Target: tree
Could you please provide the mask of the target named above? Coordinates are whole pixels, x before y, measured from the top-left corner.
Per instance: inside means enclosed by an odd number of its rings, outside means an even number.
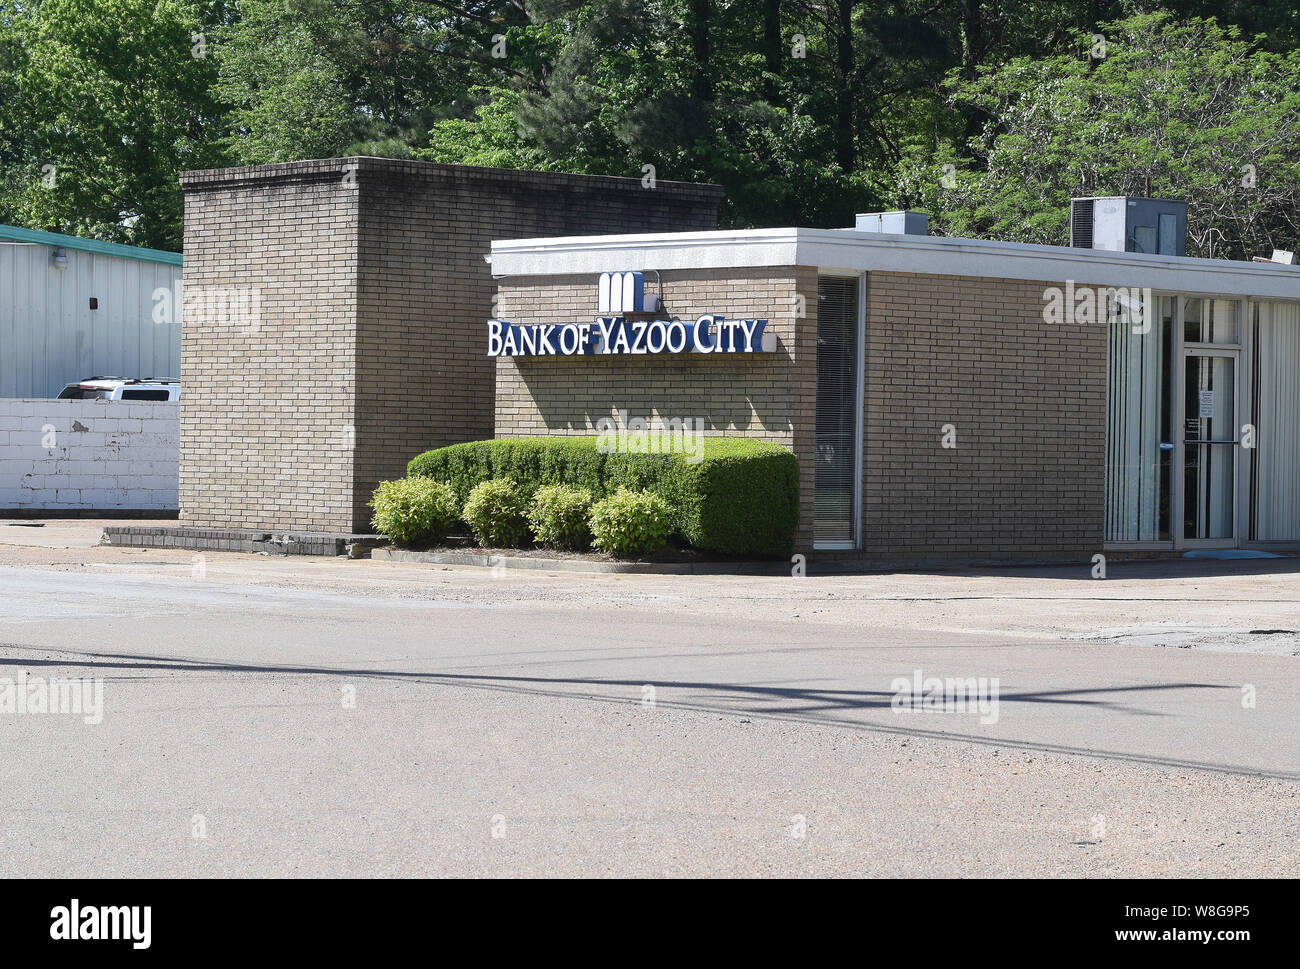
[[[552,168],[553,162],[543,151],[530,145],[519,136],[515,114],[520,95],[512,89],[476,89],[471,93],[483,98],[471,119],[449,119],[439,123],[430,130],[428,146],[414,152],[416,157],[445,163],[521,169],[544,170]]]
[[[903,194],[933,210],[937,227],[952,234],[1064,245],[1068,240],[1068,202],[1071,197],[1145,195],[1184,199],[1189,203],[1189,253],[1242,259],[1272,248],[1293,248],[1300,228],[1300,52],[1275,53],[1210,19],[1179,22],[1160,12],[1107,24],[1100,29],[1104,51],[1090,34],[1074,33],[1070,52],[1042,58],[1017,58],[1002,66],[981,71],[975,81],[950,80],[952,102],[985,111],[991,119],[969,144],[970,160],[960,158],[961,146],[948,140],[924,158],[915,153],[904,170]]]
[[[203,31],[206,18],[220,15],[220,4],[203,6],[193,0],[43,0],[36,4],[6,0],[0,16],[5,97],[0,112],[0,151],[7,156],[7,178],[0,190],[0,217],[22,225],[165,249],[180,249],[183,200],[176,176],[180,170],[220,165],[222,157],[216,145],[222,115],[210,92],[216,71],[195,35]]]
[[[457,4],[428,0],[242,0],[240,20],[223,32],[217,55],[220,68],[219,95],[231,108],[230,153],[240,161],[254,163],[351,154],[419,155],[427,143],[430,127],[445,119],[466,121],[484,103],[470,93],[492,91],[504,76],[525,77],[508,58],[493,56],[493,37],[509,35],[512,25],[530,22],[520,5],[506,0]]]
[[[1300,41],[1300,0],[1161,0],[1173,14],[1096,26],[1133,9],[1133,0],[1002,2],[992,0],[237,0],[0,0],[0,220],[164,247],[180,245],[182,198],[175,179],[182,169],[357,154],[641,177],[719,182],[726,190],[725,224],[849,226],[854,212],[898,204],[931,207],[936,227],[965,234],[1064,242],[1066,199],[1077,194],[1157,191],[1191,198],[1193,243],[1200,253],[1248,254],[1294,238],[1295,50]],[[1249,42],[1213,22],[1188,19],[1212,7],[1257,39]],[[1109,38],[1106,59],[1084,56],[1098,30]],[[1257,172],[1253,189],[1240,184],[1247,163]],[[204,56],[191,52],[200,31]]]
[[[530,6],[531,22],[510,31],[511,62],[526,77],[544,77],[544,84],[513,78],[515,131],[502,125],[503,116],[494,110],[470,120],[443,122],[423,157],[449,161],[466,158],[465,142],[474,145],[470,157],[518,157],[540,154],[549,166],[579,172],[641,176],[650,165],[660,179],[718,181],[726,189],[725,221],[739,225],[791,222],[843,225],[855,209],[880,201],[857,159],[864,153],[876,159],[875,151],[860,152],[851,116],[875,95],[870,72],[853,71],[844,86],[824,68],[835,61],[838,42],[827,33],[825,10],[806,3],[717,3],[713,0],[551,0]],[[846,0],[845,10],[866,7]]]
[[[255,0],[241,4],[241,19],[221,32],[215,54],[219,68],[218,95],[230,108],[228,150],[239,163],[263,163],[342,155],[353,138],[355,111],[341,68],[330,55],[322,38],[345,34],[352,25],[346,19],[349,8],[295,3],[290,0]]]

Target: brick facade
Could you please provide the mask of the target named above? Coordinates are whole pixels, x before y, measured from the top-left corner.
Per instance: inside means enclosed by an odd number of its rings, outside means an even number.
[[[1104,326],[1052,326],[1042,320],[1044,288],[1063,283],[873,272],[868,274],[867,358],[862,547],[863,558],[892,561],[1077,557],[1101,551],[1104,532],[1106,345]],[[955,426],[957,448],[942,448],[942,426]]]
[[[722,313],[730,319],[766,318],[778,341],[774,354],[697,354],[501,357],[497,359],[496,437],[595,433],[597,421],[625,410],[630,418],[645,418],[651,428],[662,429],[665,420],[702,419],[706,435],[753,436],[791,447],[800,461],[801,475],[811,481],[815,408],[817,279],[815,270],[789,267],[663,272],[664,315],[692,319],[706,313]],[[525,325],[591,321],[596,315],[596,277],[582,276],[508,277],[498,284],[498,317]],[[811,539],[811,487],[803,489],[799,543],[805,546]],[[658,280],[646,273],[646,290],[657,292]]]
[[[1101,549],[1104,522],[1105,328],[1049,326],[1041,314],[1045,282],[873,272],[868,273],[862,548],[848,557],[894,562],[904,561],[1075,557]],[[766,316],[780,339],[778,353],[758,358],[693,355],[500,358],[497,363],[496,436],[592,433],[598,420],[623,408],[656,424],[669,417],[704,417],[707,433],[762,437],[793,448],[801,464],[801,520],[796,547],[811,549],[815,434],[817,269],[808,267],[674,271],[662,274],[666,311],[684,318],[717,311],[733,318]],[[574,322],[595,317],[594,276],[511,277],[500,282],[498,316],[522,324]],[[944,424],[955,425],[957,448],[941,447]]]
[[[408,459],[424,449],[493,435],[494,369],[483,344],[483,323],[493,313],[491,272],[484,260],[492,239],[714,228],[722,190],[715,186],[660,181],[652,191],[632,179],[500,170],[361,157],[184,173],[181,181],[186,195],[180,483],[181,519],[191,526],[367,531],[369,498],[379,480],[402,475]]]

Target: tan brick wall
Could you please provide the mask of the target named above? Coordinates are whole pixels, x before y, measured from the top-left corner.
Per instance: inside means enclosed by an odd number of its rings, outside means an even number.
[[[182,521],[193,525],[315,529],[348,528],[353,489],[352,452],[343,435],[354,422],[355,327],[357,262],[357,192],[343,189],[340,162],[302,163],[283,179],[240,178],[240,169],[221,174],[219,191],[200,179],[187,185],[183,285],[181,441],[179,491]],[[260,300],[256,319],[220,313],[222,293],[254,291]]]
[[[502,357],[497,360],[496,437],[595,434],[597,420],[625,411],[659,429],[667,419],[703,419],[706,434],[757,437],[794,449],[808,486],[802,489],[801,525],[796,544],[806,546],[810,538],[812,457],[811,436],[815,411],[816,270],[787,268],[674,271],[662,273],[665,315],[692,320],[705,313],[720,313],[732,319],[765,318],[778,339],[777,352],[757,355],[674,354],[565,357]],[[594,321],[596,314],[596,276],[512,277],[499,281],[498,317],[523,325]],[[658,281],[647,273],[646,289],[657,292]],[[486,333],[480,333],[480,347],[486,349]]]
[[[1051,327],[1041,319],[1044,288],[1055,283],[871,272],[868,279],[862,550],[849,557],[893,561],[1077,557],[1101,549],[1104,491],[1105,345],[1103,327]],[[500,358],[497,362],[496,436],[593,433],[596,421],[622,408],[655,424],[669,417],[704,417],[708,433],[763,437],[794,449],[801,467],[801,521],[797,549],[811,547],[816,384],[816,269],[787,267],[664,273],[667,312],[686,318],[717,311],[732,317],[769,317],[781,347],[771,358],[681,356]],[[500,281],[499,316],[520,324],[576,322],[595,318],[594,277],[517,277]],[[942,425],[956,425],[957,448],[941,448]],[[804,295],[806,315],[797,321],[793,312],[796,294]]]
[[[261,296],[261,320],[254,330],[201,313],[185,314],[182,341],[181,516],[189,525],[368,531],[368,500],[379,480],[403,475],[407,461],[424,449],[492,434],[494,369],[485,354],[484,321],[492,315],[490,270],[483,258],[495,238],[714,228],[721,189],[661,180],[653,191],[642,188],[640,180],[489,169],[371,158],[347,158],[185,173],[186,223],[184,286],[191,287],[255,287]]]
[[[886,560],[1076,557],[1101,550],[1104,529],[1106,346],[1104,326],[1048,325],[1042,319],[1044,289],[1061,283],[872,272],[868,275],[867,366],[863,504],[863,557]],[[956,426],[957,448],[941,448],[942,425]]]
[[[636,179],[560,175],[390,161],[384,164],[382,178],[362,179],[358,347],[358,394],[355,514],[359,522],[367,519],[366,503],[380,480],[403,475],[408,461],[422,451],[456,442],[493,437],[495,367],[486,354],[485,322],[491,315],[495,287],[485,258],[493,239],[715,228],[719,188],[659,181],[657,189],[646,191]]]

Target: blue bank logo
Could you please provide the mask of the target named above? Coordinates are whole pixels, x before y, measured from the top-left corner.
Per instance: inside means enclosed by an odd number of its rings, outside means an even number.
[[[645,293],[643,273],[634,271],[601,273],[598,283],[598,310],[599,314],[646,313],[657,312],[660,308],[657,296]]]

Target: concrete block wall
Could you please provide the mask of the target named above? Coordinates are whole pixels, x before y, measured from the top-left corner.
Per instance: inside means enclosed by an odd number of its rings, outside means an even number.
[[[594,434],[598,421],[624,410],[660,429],[668,419],[703,419],[706,435],[758,437],[793,449],[801,468],[801,521],[795,544],[806,550],[811,541],[815,409],[817,270],[790,267],[676,271],[662,273],[665,315],[693,319],[705,313],[721,313],[730,318],[765,318],[778,340],[776,353],[752,355],[669,354],[628,356],[534,357],[497,358],[496,437]],[[523,325],[590,321],[596,317],[597,276],[506,277],[498,285],[498,317]],[[647,275],[647,286],[657,287],[657,280]]]
[[[1050,325],[1042,317],[1045,289],[1065,283],[873,272],[868,274],[867,373],[865,393],[862,557],[877,560],[1075,558],[1101,551],[1104,532],[1106,346],[1105,325]],[[944,424],[955,426],[957,448],[941,447]]]
[[[187,389],[183,404],[180,497],[182,522],[195,526],[367,531],[370,513],[366,504],[379,480],[402,475],[410,458],[425,449],[492,434],[494,370],[486,354],[485,321],[493,314],[491,270],[484,259],[494,238],[713,228],[722,192],[718,187],[660,181],[654,191],[642,188],[640,180],[490,169],[361,157],[185,173],[186,213],[182,378]],[[223,318],[206,301],[193,308],[195,289],[256,288],[259,310],[257,321]]]
[[[0,510],[44,510],[161,511],[176,510],[178,501],[179,402],[64,400],[44,399],[0,399]]]

